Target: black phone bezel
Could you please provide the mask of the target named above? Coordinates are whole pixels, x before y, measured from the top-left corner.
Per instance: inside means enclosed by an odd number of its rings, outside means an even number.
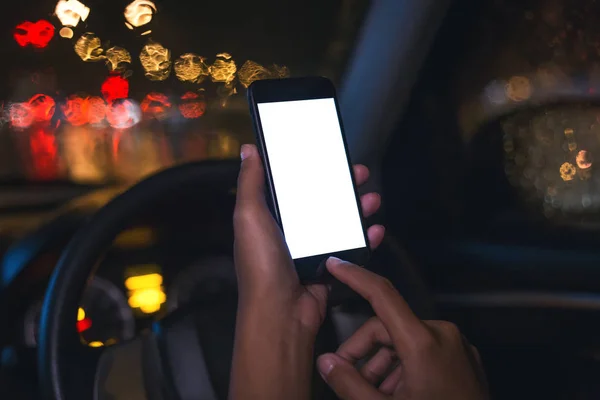
[[[317,255],[296,259],[294,261],[300,280],[304,282],[315,282],[326,281],[328,276],[325,269],[324,264],[328,257],[333,256],[360,265],[364,266],[371,256],[370,246],[361,205],[351,161],[338,101],[334,85],[329,79],[321,77],[306,77],[302,78],[273,79],[256,81],[249,86],[247,93],[258,149],[263,162],[272,210],[275,218],[283,232],[283,230],[275,187],[272,179],[271,168],[262,130],[257,104],[262,103],[313,99],[330,98],[334,99],[347,159],[348,166],[352,178],[356,204],[359,210],[366,247],[354,249]]]

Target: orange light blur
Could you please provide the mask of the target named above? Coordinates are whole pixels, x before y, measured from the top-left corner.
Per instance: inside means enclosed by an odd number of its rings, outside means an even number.
[[[51,120],[55,112],[56,104],[53,98],[44,94],[37,94],[30,98],[28,102],[31,107],[31,111],[33,118],[34,122],[46,122]]]
[[[182,101],[179,105],[180,112],[184,118],[189,119],[193,119],[198,118],[204,114],[206,109],[206,102],[204,98],[193,92],[187,92],[180,97]]]
[[[67,122],[74,126],[80,126],[85,124],[88,122],[88,118],[86,99],[78,96],[73,95],[68,98],[62,108],[63,113]]]
[[[160,120],[165,118],[172,105],[167,96],[161,93],[155,92],[150,92],[144,99],[141,103],[140,107],[143,113],[158,119]]]
[[[591,167],[592,165],[591,157],[588,151],[586,150],[580,150],[577,155],[576,158],[576,162],[577,164],[580,169],[587,169]]]
[[[88,122],[91,124],[97,124],[101,123],[104,119],[106,114],[106,104],[102,98],[95,96],[87,99],[87,110]]]
[[[18,128],[24,129],[29,127],[33,122],[34,117],[31,109],[31,105],[27,102],[21,103],[14,103],[10,104],[9,109],[9,114],[10,122],[13,127]]]
[[[81,126],[87,123],[94,124],[98,124],[104,119],[106,112],[106,104],[102,99],[96,96],[87,98],[74,95],[69,97],[64,105],[61,107],[66,120],[73,126]]]
[[[74,33],[72,29],[68,27],[64,27],[60,29],[59,34],[62,38],[69,39],[73,38]]]

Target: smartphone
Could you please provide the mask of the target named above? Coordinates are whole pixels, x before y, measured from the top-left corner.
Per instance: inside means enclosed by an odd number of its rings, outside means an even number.
[[[248,87],[248,98],[255,131],[257,144],[263,163],[266,175],[268,194],[274,216],[281,228],[301,281],[306,282],[318,282],[324,280],[324,264],[328,257],[332,256],[364,266],[370,255],[369,245],[341,118],[335,88],[329,79],[319,77],[297,78],[255,81]]]

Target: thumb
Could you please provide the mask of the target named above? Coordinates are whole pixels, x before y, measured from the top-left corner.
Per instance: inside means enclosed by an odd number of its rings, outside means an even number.
[[[258,204],[265,205],[264,192],[264,187],[265,181],[262,163],[255,145],[245,144],[241,148],[241,156],[242,162],[238,179],[236,207],[249,207],[253,210]]]
[[[386,399],[386,396],[380,392],[362,377],[357,369],[345,359],[333,353],[329,353],[320,356],[317,361],[318,370],[323,378],[334,391],[338,397],[344,400],[361,400],[365,399],[376,400]]]

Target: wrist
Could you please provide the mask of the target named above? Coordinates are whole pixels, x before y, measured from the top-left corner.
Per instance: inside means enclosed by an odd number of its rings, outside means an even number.
[[[238,315],[231,382],[231,400],[253,399],[258,398],[269,400],[282,398],[303,400],[310,398],[310,391],[313,363],[313,349],[316,336],[310,332],[298,321],[290,317],[283,323],[273,323],[273,320],[282,321],[281,319],[265,319],[255,315]]]

